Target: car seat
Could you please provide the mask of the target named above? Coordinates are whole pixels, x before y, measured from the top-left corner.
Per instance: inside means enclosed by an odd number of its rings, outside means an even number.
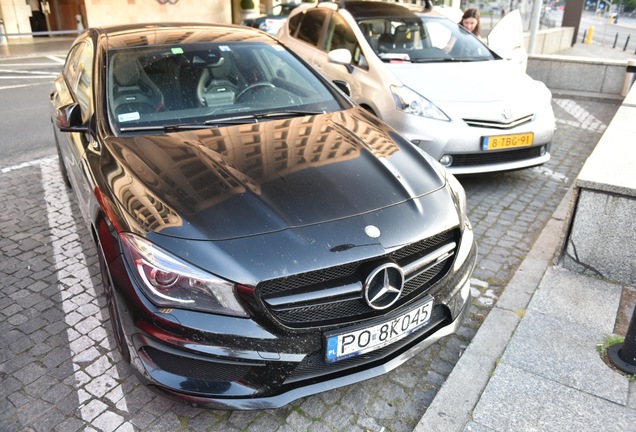
[[[395,48],[406,49],[413,49],[413,34],[409,29],[407,25],[401,25],[396,28],[395,33],[393,39],[393,43]]]
[[[202,106],[211,106],[226,105],[234,103],[234,98],[237,92],[237,88],[233,81],[237,81],[234,77],[232,64],[229,58],[225,57],[221,57],[219,61],[213,65],[204,68],[199,79],[197,87],[197,98]]]
[[[112,88],[113,111],[116,116],[126,113],[138,113],[142,114],[156,112],[162,110],[164,105],[163,96],[161,92],[154,82],[148,77],[136,57],[119,54],[114,57],[112,65],[112,74],[114,82]]]
[[[390,52],[394,47],[393,41],[393,37],[390,34],[384,33],[379,36],[378,41],[378,51],[379,53],[383,53]]]

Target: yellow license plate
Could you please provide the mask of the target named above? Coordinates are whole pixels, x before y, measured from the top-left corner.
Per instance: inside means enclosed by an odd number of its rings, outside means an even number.
[[[530,146],[533,142],[534,133],[525,133],[521,134],[517,134],[483,137],[482,140],[482,150],[499,150],[518,147]]]

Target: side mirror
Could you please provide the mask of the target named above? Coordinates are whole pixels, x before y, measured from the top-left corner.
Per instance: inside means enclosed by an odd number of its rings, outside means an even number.
[[[55,119],[55,125],[63,132],[86,132],[88,128],[82,121],[81,109],[78,103],[73,103],[59,108],[56,110]]]
[[[351,73],[353,71],[353,67],[351,66],[352,56],[350,51],[344,48],[333,50],[328,53],[328,60],[330,63],[339,64],[346,66],[348,71]]]
[[[340,80],[334,80],[333,83],[345,94],[350,97],[351,97],[351,89],[349,85],[346,81]]]

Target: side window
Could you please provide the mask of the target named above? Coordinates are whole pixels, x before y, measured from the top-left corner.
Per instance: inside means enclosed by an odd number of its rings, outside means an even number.
[[[357,42],[354,32],[342,16],[336,13],[333,13],[329,23],[324,44],[324,49],[327,53],[332,50],[343,48],[349,50],[352,56],[352,64],[357,65],[360,63],[361,51],[359,44]]]
[[[299,13],[288,20],[288,24],[289,34],[294,37],[297,37],[296,33],[305,15],[306,14],[300,13]]]
[[[80,52],[78,57],[77,72],[77,79],[75,82],[74,90],[77,100],[80,105],[84,121],[87,121],[91,113],[90,108],[93,73],[93,50],[91,45],[87,43],[83,47]]]
[[[91,88],[92,84],[93,62],[93,47],[88,43],[84,42],[73,47],[67,58],[64,69],[64,73],[69,88],[75,96],[81,108],[83,120],[87,121],[90,115]]]
[[[70,51],[67,57],[64,68],[64,76],[71,87],[76,82],[77,71],[77,67],[79,54],[83,45],[82,43],[73,47]]]
[[[327,11],[323,10],[310,10],[305,13],[304,19],[303,19],[296,37],[301,40],[311,44],[317,46],[322,30],[323,25],[327,16]]]

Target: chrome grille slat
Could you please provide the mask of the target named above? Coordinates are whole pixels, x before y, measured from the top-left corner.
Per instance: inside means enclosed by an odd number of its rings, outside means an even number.
[[[452,167],[457,167],[474,166],[521,161],[524,161],[528,159],[541,157],[544,151],[545,146],[533,146],[531,147],[521,148],[517,149],[500,151],[493,151],[471,154],[463,154],[453,155]]]
[[[505,130],[511,129],[532,121],[534,117],[534,113],[526,116],[515,119],[508,122],[499,122],[487,120],[473,119],[463,119],[466,124],[472,127],[487,128]]]
[[[378,312],[369,307],[363,299],[362,286],[370,268],[388,260],[395,262],[405,270],[405,283],[402,295],[396,305],[409,301],[424,294],[427,288],[443,277],[450,267],[455,253],[457,233],[451,230],[413,244],[407,245],[373,261],[348,264],[344,266],[306,274],[295,275],[259,284],[256,294],[261,300],[266,310],[284,325],[299,328],[321,325],[347,323],[372,316]]]

